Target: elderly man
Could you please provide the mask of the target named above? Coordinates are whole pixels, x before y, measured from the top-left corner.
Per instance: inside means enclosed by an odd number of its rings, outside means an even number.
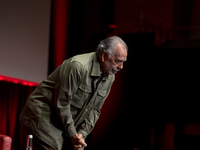
[[[99,117],[101,108],[105,100],[109,93],[114,80],[114,74],[121,70],[123,67],[123,63],[126,61],[128,48],[124,41],[120,37],[114,36],[101,41],[97,48],[96,52],[86,54],[78,55],[66,60],[50,75],[43,81],[39,85],[29,97],[20,116],[20,121],[27,127],[29,132],[34,135],[33,146],[37,150],[41,150],[45,149],[52,150],[61,150],[67,138],[75,150],[83,150],[87,145],[84,140],[92,130]]]

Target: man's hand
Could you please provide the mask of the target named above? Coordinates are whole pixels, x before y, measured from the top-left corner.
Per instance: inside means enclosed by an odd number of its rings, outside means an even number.
[[[73,148],[74,146],[74,150],[83,150],[85,146],[86,148],[87,145],[84,140],[82,136],[82,134],[77,134],[71,137]]]

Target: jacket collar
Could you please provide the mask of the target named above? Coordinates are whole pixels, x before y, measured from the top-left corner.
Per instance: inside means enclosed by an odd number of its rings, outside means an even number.
[[[93,59],[93,66],[92,67],[91,76],[99,78],[97,77],[101,77],[101,71],[100,64],[98,59],[98,55],[95,53],[94,52]],[[108,76],[104,76],[102,80],[106,80]]]

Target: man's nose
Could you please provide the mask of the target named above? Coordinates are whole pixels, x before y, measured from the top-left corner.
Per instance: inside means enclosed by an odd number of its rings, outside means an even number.
[[[118,65],[118,69],[122,70],[123,68],[123,63],[121,63]]]

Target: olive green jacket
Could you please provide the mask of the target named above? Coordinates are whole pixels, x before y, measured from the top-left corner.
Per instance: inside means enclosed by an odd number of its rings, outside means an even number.
[[[86,54],[78,55],[64,61],[55,71],[39,84],[39,85],[29,97],[21,114],[20,115],[20,121],[35,135],[43,141],[53,147],[57,149],[61,149],[63,142],[63,136],[64,134],[70,137],[78,133],[82,134],[85,139],[90,132],[91,132],[95,124],[98,119],[100,114],[100,110],[105,100],[109,93],[114,80],[114,75],[110,75],[101,77],[100,67],[100,63],[98,61],[96,52]],[[96,82],[100,81],[97,87],[96,86]]]

